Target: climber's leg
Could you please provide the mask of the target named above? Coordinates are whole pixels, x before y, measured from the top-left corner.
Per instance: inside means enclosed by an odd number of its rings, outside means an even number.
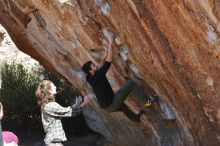
[[[113,102],[111,106],[111,107],[113,110],[117,110],[122,104],[128,96],[131,91],[135,96],[137,96],[138,97],[140,101],[144,103],[145,106],[150,106],[152,102],[156,101],[155,98],[156,97],[148,98],[145,97],[143,92],[137,84],[132,80],[128,80],[126,84],[121,87],[115,94],[114,99],[113,97]]]
[[[125,115],[131,120],[135,122],[140,122],[140,118],[143,113],[143,112],[138,113],[140,114],[136,114],[128,108],[126,104],[123,103],[118,109],[117,111],[119,111],[123,112],[124,116]]]

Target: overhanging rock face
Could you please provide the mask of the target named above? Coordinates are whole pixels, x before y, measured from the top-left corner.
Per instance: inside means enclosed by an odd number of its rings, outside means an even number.
[[[2,41],[4,38],[4,33],[2,32],[0,32],[0,47],[2,42]]]
[[[133,123],[120,113],[116,113],[110,114],[98,108],[95,103],[91,108],[94,110],[86,110],[86,116],[90,112],[97,111],[93,115],[98,118],[95,120],[90,117],[90,123],[96,123],[93,128],[99,123],[102,128],[98,127],[95,128],[112,141],[106,145],[135,146],[153,145],[174,146],[220,146],[220,80],[219,76],[220,70],[220,42],[219,38],[220,28],[220,4],[219,0],[109,0],[0,0],[0,22],[6,29],[19,49],[41,62],[48,69],[61,75],[66,78],[80,90],[84,94],[90,92],[89,88],[85,84],[83,77],[79,70],[81,65],[86,61],[91,60],[98,61],[103,52],[103,46],[106,42],[103,33],[113,33],[116,37],[114,44],[114,59],[113,64],[108,74],[108,77],[112,86],[116,92],[125,81],[125,78],[130,77],[137,81],[143,88],[146,93],[154,94],[158,94],[161,98],[160,104],[154,106],[148,110],[141,123]],[[132,110],[137,111],[140,103],[132,96],[126,102]]]

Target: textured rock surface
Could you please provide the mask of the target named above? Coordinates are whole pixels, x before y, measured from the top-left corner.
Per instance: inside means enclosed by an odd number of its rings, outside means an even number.
[[[79,72],[80,66],[89,59],[98,60],[103,51],[103,46],[106,42],[104,38],[103,34],[109,31],[115,34],[114,52],[115,56],[113,64],[108,74],[111,84],[115,91],[125,82],[125,77],[130,76],[141,84],[145,92],[150,91],[151,94],[157,93],[161,98],[160,106],[159,104],[151,108],[143,118],[142,122],[138,124],[130,122],[120,113],[109,114],[100,109],[94,103],[93,107],[100,117],[99,120],[107,126],[112,135],[112,142],[108,145],[121,145],[126,146],[141,145],[162,145],[166,146],[170,145],[177,146],[185,145],[190,146],[215,146],[220,145],[220,81],[219,77],[220,67],[220,42],[219,38],[220,28],[220,4],[219,0],[113,0],[5,0],[0,0],[0,22],[6,29],[19,49],[28,54],[39,61],[50,70],[63,76],[80,89],[84,93],[89,91],[88,86],[85,86],[82,74]],[[138,103],[136,99],[131,97],[126,103],[134,110],[138,111]],[[111,136],[102,131],[105,136],[110,139]],[[172,119],[176,116],[176,120],[162,120],[165,119]],[[93,119],[89,121],[92,123],[98,122]]]
[[[22,64],[26,67],[30,67],[38,64],[38,62],[26,54],[18,50],[18,49],[11,39],[6,30],[0,25],[0,65],[3,62],[8,62],[8,63],[16,61],[17,63],[21,63]],[[2,41],[1,39],[2,37]]]
[[[4,33],[0,32],[0,47],[2,42],[2,41],[4,38]]]

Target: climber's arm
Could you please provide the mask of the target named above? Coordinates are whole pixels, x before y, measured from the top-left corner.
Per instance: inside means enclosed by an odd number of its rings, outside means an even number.
[[[113,55],[112,46],[113,40],[113,36],[112,36],[109,34],[106,36],[108,40],[107,53],[106,60],[104,61],[111,62],[112,62]]]
[[[101,68],[106,61],[108,62],[112,62],[113,54],[112,50],[113,36],[112,36],[109,34],[108,33],[106,37],[108,40],[108,44],[105,48],[105,52],[102,58],[99,68]]]
[[[104,54],[101,59],[101,64],[100,62],[99,68],[101,68],[105,62],[107,57],[108,51],[106,47],[105,46],[105,50]]]

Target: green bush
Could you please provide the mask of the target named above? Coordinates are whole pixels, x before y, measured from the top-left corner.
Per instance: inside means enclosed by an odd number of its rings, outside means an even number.
[[[0,74],[1,78],[0,101],[3,103],[4,107],[5,114],[4,118],[11,118],[9,119],[17,118],[22,118],[24,122],[25,117],[28,119],[32,118],[36,119],[40,119],[40,108],[37,104],[35,94],[36,89],[40,81],[40,78],[44,77],[44,79],[48,79],[52,81],[57,87],[57,97],[59,103],[64,106],[71,104],[75,96],[79,95],[79,93],[68,81],[59,78],[55,75],[50,72],[46,71],[43,67],[40,66],[32,69],[32,71],[25,68],[22,64],[18,64],[14,62],[11,64],[4,63],[1,67]]]
[[[4,118],[29,117],[33,117],[37,118],[39,114],[39,108],[35,99],[35,93],[34,95],[37,86],[39,82],[39,77],[34,74],[30,71],[29,71],[21,64],[17,64],[13,62],[14,63],[10,64],[5,63],[2,65],[0,75],[1,73],[1,80],[0,99],[4,106],[4,110],[5,114]]]

